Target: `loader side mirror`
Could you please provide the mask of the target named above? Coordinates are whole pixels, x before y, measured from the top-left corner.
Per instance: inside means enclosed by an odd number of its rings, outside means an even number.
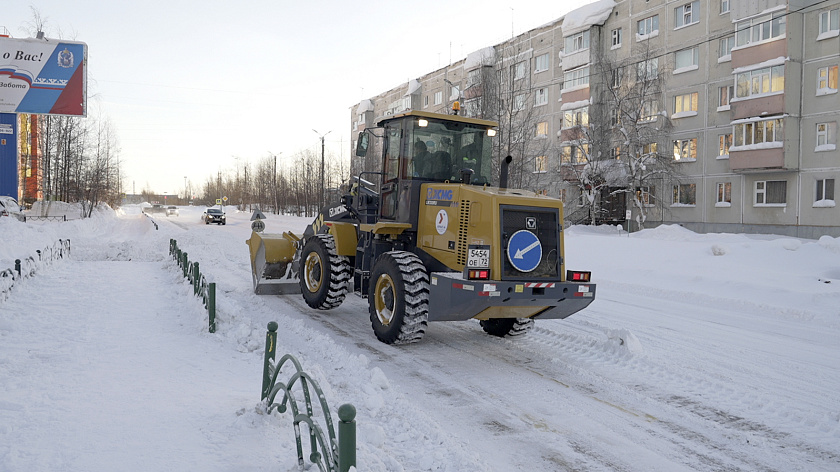
[[[357,142],[355,154],[359,157],[365,157],[366,155],[369,144],[369,134],[365,132],[360,132]]]

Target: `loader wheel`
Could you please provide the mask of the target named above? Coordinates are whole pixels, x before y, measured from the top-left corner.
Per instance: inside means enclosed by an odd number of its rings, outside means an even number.
[[[529,318],[496,318],[498,319],[481,320],[480,324],[484,331],[491,335],[499,337],[523,335],[532,329],[534,325],[534,320]]]
[[[429,277],[423,264],[416,255],[403,251],[392,251],[381,255],[375,262],[371,275],[369,293],[369,308],[372,327],[377,338],[382,342],[388,344],[405,344],[419,341],[425,333],[428,317],[429,289]]]
[[[349,281],[352,276],[352,272],[347,256],[337,256],[333,236],[326,234],[317,234],[308,239],[301,253],[300,287],[304,299],[310,307],[323,310],[331,309],[340,305],[343,301],[347,292]]]

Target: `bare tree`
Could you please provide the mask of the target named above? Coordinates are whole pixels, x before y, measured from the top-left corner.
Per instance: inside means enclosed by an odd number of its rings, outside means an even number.
[[[598,222],[609,209],[604,208],[606,201],[618,197],[623,201],[631,201],[636,214],[635,221],[638,229],[642,229],[651,209],[656,203],[656,187],[669,179],[678,177],[672,154],[668,154],[667,144],[671,123],[664,111],[662,86],[666,71],[655,54],[646,48],[642,54],[621,62],[604,54],[597,54],[595,62],[596,73],[590,79],[590,87],[598,92],[589,113],[588,126],[581,126],[573,138],[563,143],[570,151],[561,151],[561,159],[565,181],[575,184],[584,197],[580,200],[587,208],[589,222]]]

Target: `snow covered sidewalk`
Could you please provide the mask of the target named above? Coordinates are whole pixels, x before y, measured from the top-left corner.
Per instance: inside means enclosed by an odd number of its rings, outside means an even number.
[[[282,431],[278,418],[257,414],[256,409],[242,406],[258,405],[262,371],[259,355],[226,349],[214,337],[200,333],[205,309],[182,282],[183,278],[160,262],[82,262],[72,260],[60,262],[15,287],[14,295],[0,305],[0,470],[6,471],[191,470],[277,470],[278,464],[294,464],[294,453],[277,444],[290,442],[291,431]],[[266,451],[262,456],[252,456],[254,450]]]

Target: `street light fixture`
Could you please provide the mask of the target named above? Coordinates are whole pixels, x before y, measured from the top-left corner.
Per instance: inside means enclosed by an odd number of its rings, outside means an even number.
[[[319,205],[318,212],[322,209],[325,203],[324,200],[324,165],[325,143],[325,136],[332,132],[330,131],[322,135],[316,130],[314,128],[313,131],[320,137],[321,143],[321,157],[320,180],[320,184]]]

